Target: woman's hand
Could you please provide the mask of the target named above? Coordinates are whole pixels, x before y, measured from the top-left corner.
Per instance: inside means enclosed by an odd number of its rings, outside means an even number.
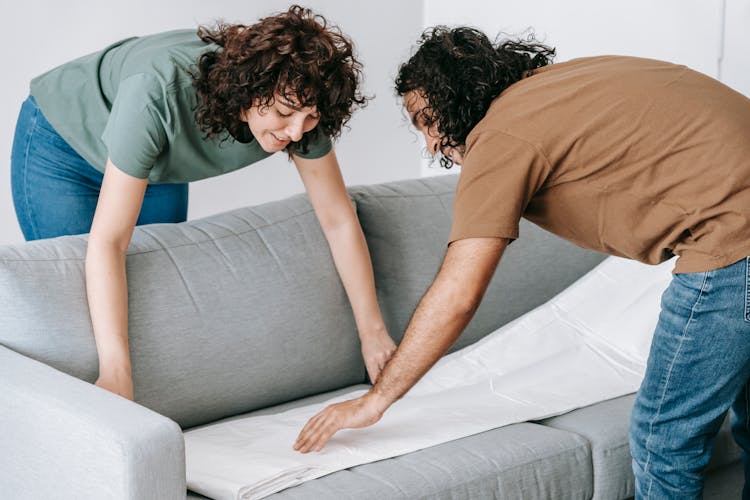
[[[376,383],[383,368],[396,350],[396,345],[384,329],[377,333],[365,334],[360,335],[362,347],[362,353],[367,371],[372,384]]]
[[[95,385],[127,399],[132,400],[134,399],[134,392],[132,378],[128,370],[113,371],[101,371],[99,377],[95,383]]]

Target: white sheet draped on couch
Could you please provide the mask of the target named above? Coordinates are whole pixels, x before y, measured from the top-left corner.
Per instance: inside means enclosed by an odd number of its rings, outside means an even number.
[[[307,420],[330,403],[359,396],[363,391],[353,392],[322,403],[275,414],[234,419],[185,432],[187,483],[190,490],[218,499],[258,499],[300,483],[353,466],[389,458],[509,424],[548,417],[636,391],[643,376],[652,334],[658,317],[660,296],[669,284],[672,261],[652,267],[612,256],[550,301],[505,326],[471,346],[444,357],[406,396],[393,405],[379,422],[370,428],[339,431],[320,453],[300,454],[291,447]]]

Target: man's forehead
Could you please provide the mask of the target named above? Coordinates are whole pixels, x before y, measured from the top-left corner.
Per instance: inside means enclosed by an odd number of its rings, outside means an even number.
[[[410,118],[411,123],[416,127],[420,126],[418,122],[421,114],[428,105],[426,98],[419,92],[415,90],[412,90],[403,95],[403,99],[405,108]]]
[[[412,90],[404,94],[403,98],[406,109],[410,112],[415,112],[420,110],[426,107],[428,103],[427,100],[422,93],[416,90]]]

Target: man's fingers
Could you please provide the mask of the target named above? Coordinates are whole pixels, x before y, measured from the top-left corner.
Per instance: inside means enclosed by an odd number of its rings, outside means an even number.
[[[340,429],[335,425],[329,422],[327,426],[323,428],[322,432],[317,438],[312,447],[313,451],[319,452],[336,432]]]
[[[309,431],[301,442],[294,448],[302,453],[306,453],[310,451],[320,451],[328,441],[340,428],[338,424],[332,418],[323,418],[313,427]]]
[[[303,428],[294,444],[294,449],[303,453],[311,451],[320,451],[336,432],[345,428],[362,427],[371,425],[379,420],[380,416],[373,413],[377,409],[364,405],[365,398],[356,399],[331,405],[310,419]]]
[[[326,409],[314,416],[308,421],[299,434],[295,442],[294,449],[299,450],[309,441],[310,437],[315,433],[317,428],[320,424],[323,418],[323,414],[328,410]]]
[[[295,450],[305,453],[316,447],[320,449],[340,427],[336,413],[336,405],[331,405],[310,419],[299,434],[294,446]],[[322,436],[326,436],[322,444],[319,444]]]
[[[319,424],[325,410],[320,412],[309,419],[309,420],[303,428],[300,433],[300,437],[304,434],[309,434],[312,429]]]
[[[331,424],[327,423],[312,434],[303,447],[299,451],[303,453],[307,453],[311,451],[320,451],[325,444],[332,435],[334,433],[329,430]]]

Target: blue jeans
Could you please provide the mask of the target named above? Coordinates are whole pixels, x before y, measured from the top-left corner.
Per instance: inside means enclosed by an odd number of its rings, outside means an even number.
[[[89,232],[99,195],[103,174],[94,168],[72,149],[47,121],[39,110],[33,97],[29,97],[22,105],[16,127],[11,156],[11,180],[13,200],[17,218],[26,241]],[[137,221],[138,225],[161,222],[181,222],[187,220],[188,184],[158,184],[147,186],[143,204]]]
[[[699,273],[675,274],[662,299],[662,308],[652,343],[645,376],[636,398],[631,418],[630,443],[636,480],[636,498],[659,499],[696,499],[702,497],[704,470],[709,460],[714,439],[728,410],[732,411],[731,419],[733,436],[743,450],[745,477],[749,477],[750,428],[748,420],[748,381],[750,377],[750,257],[723,268]],[[748,498],[749,491],[746,483],[743,498]]]

